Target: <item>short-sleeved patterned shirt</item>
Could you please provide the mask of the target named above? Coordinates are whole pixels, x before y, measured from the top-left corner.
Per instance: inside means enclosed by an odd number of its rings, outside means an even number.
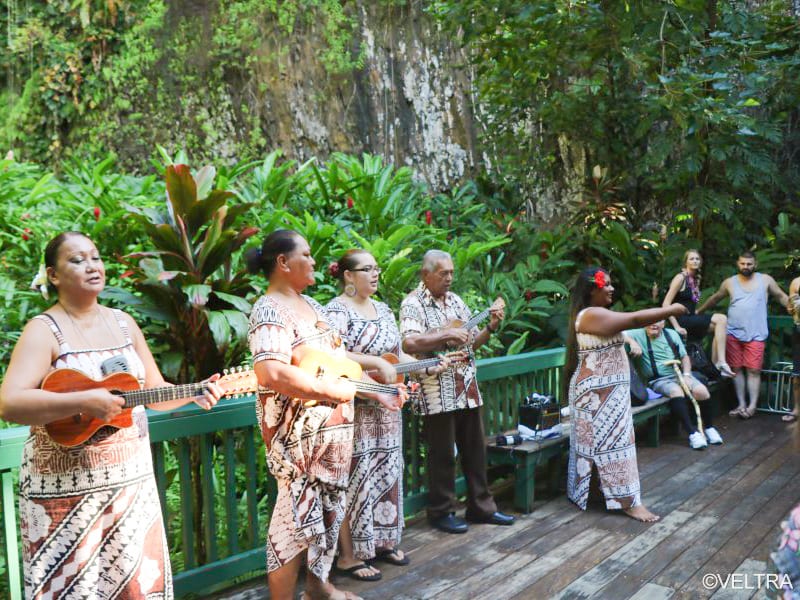
[[[423,415],[436,414],[482,406],[482,400],[477,384],[475,363],[471,343],[474,339],[475,332],[473,331],[468,347],[469,361],[458,363],[438,375],[420,377],[421,392],[414,406],[416,411]],[[436,299],[421,282],[418,287],[403,300],[400,313],[400,331],[403,339],[413,335],[424,334],[434,329],[442,327],[454,319],[468,321],[471,315],[469,309],[460,297],[451,292],[447,292],[443,299]]]

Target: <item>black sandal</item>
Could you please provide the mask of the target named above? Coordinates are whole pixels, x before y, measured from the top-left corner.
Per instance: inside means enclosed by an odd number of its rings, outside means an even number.
[[[342,568],[335,564],[332,568],[336,574],[349,577],[357,581],[370,582],[379,581],[382,577],[382,573],[379,572],[371,575],[358,575],[357,572],[363,570],[369,570],[371,567],[365,561],[348,568]]]
[[[390,549],[377,552],[374,560],[379,561],[398,566],[404,566],[409,564],[410,560],[407,554],[403,553],[403,558],[397,558],[399,549],[398,546]]]

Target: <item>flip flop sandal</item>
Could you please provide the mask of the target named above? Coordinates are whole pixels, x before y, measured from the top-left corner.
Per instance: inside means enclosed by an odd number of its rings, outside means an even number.
[[[788,423],[792,423],[797,421],[797,416],[793,414],[786,414],[781,417],[783,422]]]
[[[742,416],[742,412],[747,409],[743,409],[739,407],[736,408],[731,410],[728,414],[731,418],[732,417]]]
[[[374,560],[379,561],[398,566],[404,566],[410,563],[409,557],[404,552],[402,558],[397,558],[399,555],[399,548],[395,547],[394,548],[376,553]]]
[[[357,581],[370,582],[379,581],[382,577],[382,573],[379,572],[374,574],[366,575],[360,575],[356,572],[364,570],[369,570],[370,566],[363,562],[348,568],[342,568],[337,565],[334,565],[333,569],[336,574],[349,577]]]
[[[751,411],[749,408],[745,408],[740,411],[739,416],[742,419],[746,420],[752,418],[755,414],[755,409]]]

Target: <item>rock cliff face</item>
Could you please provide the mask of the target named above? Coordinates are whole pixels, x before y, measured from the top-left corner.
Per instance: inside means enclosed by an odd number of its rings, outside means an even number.
[[[438,29],[432,18],[421,11],[418,3],[400,7],[363,0],[357,3],[358,32],[353,42],[362,49],[364,67],[346,75],[330,76],[317,58],[318,49],[312,37],[289,42],[290,49],[279,62],[263,62],[257,77],[267,84],[268,90],[254,109],[262,114],[262,128],[270,146],[283,148],[290,156],[301,160],[316,156],[324,157],[335,151],[354,153],[367,152],[381,155],[395,164],[409,166],[435,190],[448,188],[470,174],[479,162],[473,104],[465,56]]]
[[[467,56],[438,28],[435,18],[423,11],[428,2],[388,0],[362,0],[338,3],[346,12],[345,55],[360,56],[359,66],[336,74],[322,58],[329,45],[319,3],[292,0],[285,5],[308,7],[309,15],[294,17],[294,27],[285,27],[274,7],[248,0],[237,7],[215,0],[143,0],[151,14],[138,13],[126,42],[113,59],[119,66],[111,80],[108,102],[73,125],[66,145],[76,148],[91,138],[96,149],[116,152],[123,167],[134,170],[148,169],[147,159],[157,142],[172,152],[185,148],[193,162],[233,162],[244,157],[258,157],[278,148],[288,157],[303,161],[315,156],[323,160],[333,152],[376,154],[397,165],[407,165],[435,191],[447,189],[474,174],[480,162]]]

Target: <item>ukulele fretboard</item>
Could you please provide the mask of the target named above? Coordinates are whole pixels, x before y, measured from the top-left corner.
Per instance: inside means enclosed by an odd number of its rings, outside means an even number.
[[[202,395],[206,388],[206,385],[202,383],[192,383],[137,391],[127,392],[121,395],[125,401],[125,407],[130,408],[138,406],[198,396]]]

